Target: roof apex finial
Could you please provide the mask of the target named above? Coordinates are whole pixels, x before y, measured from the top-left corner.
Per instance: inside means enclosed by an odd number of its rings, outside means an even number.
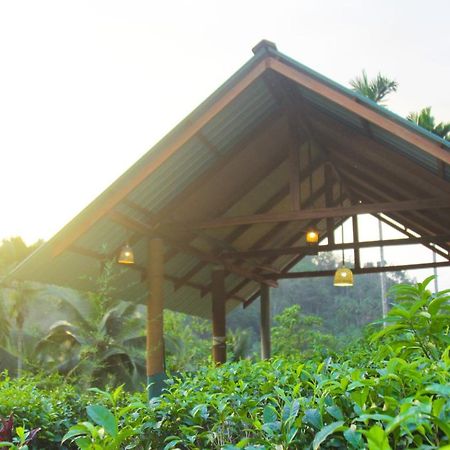
[[[276,44],[268,40],[262,39],[257,45],[252,48],[252,51],[255,55],[259,53],[270,53],[270,51],[277,51],[277,47]]]

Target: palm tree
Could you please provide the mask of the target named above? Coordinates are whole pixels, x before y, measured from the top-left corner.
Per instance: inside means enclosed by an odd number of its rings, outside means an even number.
[[[407,119],[413,122],[431,132],[446,140],[450,140],[450,122],[444,123],[445,122],[436,123],[436,120],[431,111],[431,107],[427,107],[418,112],[413,112],[408,115]]]
[[[36,301],[40,298],[43,298],[43,293],[46,287],[30,282],[18,282],[11,286],[2,286],[0,289],[0,313],[2,316],[2,325],[0,333],[0,346],[4,352],[6,352],[16,359],[17,363],[17,376],[21,376],[25,362],[30,360],[33,354],[33,347],[36,340],[36,337],[31,330],[25,330],[24,325],[25,319],[30,309],[31,302]]]
[[[362,70],[362,75],[350,81],[350,85],[352,86],[353,90],[367,97],[377,103],[381,103],[390,93],[397,91],[398,86],[398,82],[390,79],[379,72],[374,80],[369,80],[366,71]]]

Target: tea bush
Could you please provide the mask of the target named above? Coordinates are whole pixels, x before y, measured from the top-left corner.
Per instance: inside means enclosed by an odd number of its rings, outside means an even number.
[[[226,364],[218,368],[206,367],[195,373],[181,375],[168,380],[167,389],[161,397],[147,402],[145,392],[127,393],[121,387],[107,391],[95,389],[82,393],[73,385],[63,385],[61,378],[25,378],[13,380],[4,375],[0,382],[0,414],[7,417],[12,410],[17,423],[28,429],[42,427],[35,448],[44,449],[62,448],[57,443],[63,439],[64,448],[123,450],[128,449],[222,449],[226,450],[287,449],[324,449],[328,448],[381,450],[415,448],[425,450],[450,448],[450,363],[448,297],[446,292],[433,295],[426,291],[426,282],[407,289],[400,289],[396,306],[390,314],[388,327],[377,331],[370,340],[362,340],[341,356],[305,361],[294,358],[283,358],[257,362],[243,361]]]

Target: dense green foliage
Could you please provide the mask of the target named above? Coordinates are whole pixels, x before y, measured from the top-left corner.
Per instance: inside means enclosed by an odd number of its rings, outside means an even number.
[[[205,367],[194,373],[170,378],[166,392],[159,398],[147,403],[145,392],[131,394],[119,387],[107,392],[96,389],[80,394],[79,387],[61,384],[61,378],[24,378],[12,380],[5,375],[0,382],[0,414],[6,417],[12,410],[18,423],[28,430],[41,426],[35,448],[56,449],[65,432],[64,445],[82,449],[239,449],[368,448],[372,450],[411,448],[426,449],[447,448],[450,444],[450,351],[449,342],[450,308],[448,291],[433,295],[425,288],[430,279],[415,286],[402,286],[395,288],[395,305],[388,315],[388,327],[376,330],[369,340],[362,340],[339,356],[312,359],[287,358],[261,362],[241,361],[227,364],[219,368]]]

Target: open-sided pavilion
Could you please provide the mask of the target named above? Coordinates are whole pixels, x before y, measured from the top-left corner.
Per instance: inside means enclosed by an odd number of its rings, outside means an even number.
[[[354,249],[354,274],[450,265],[450,147],[449,143],[280,53],[272,43],[264,40],[253,49],[254,56],[227,81],[84,210],[18,267],[9,278],[70,286],[82,290],[92,289],[92,282],[105,260],[116,257],[124,244],[129,243],[135,253],[135,264],[118,270],[115,294],[123,299],[146,304],[148,312],[147,373],[156,393],[164,373],[163,308],[213,319],[213,355],[217,364],[226,360],[226,313],[237,307],[245,307],[260,296],[263,357],[270,356],[269,290],[282,278],[333,275],[327,271],[302,273],[289,271],[295,264],[313,250],[305,241],[305,232],[313,226],[326,242],[319,250]],[[445,259],[439,263],[420,263],[391,267],[360,267],[360,249],[365,247],[413,244],[422,243]],[[364,242],[358,240],[358,214],[371,214],[403,233],[404,239]],[[353,220],[353,243],[335,243],[334,230],[349,217]]]

